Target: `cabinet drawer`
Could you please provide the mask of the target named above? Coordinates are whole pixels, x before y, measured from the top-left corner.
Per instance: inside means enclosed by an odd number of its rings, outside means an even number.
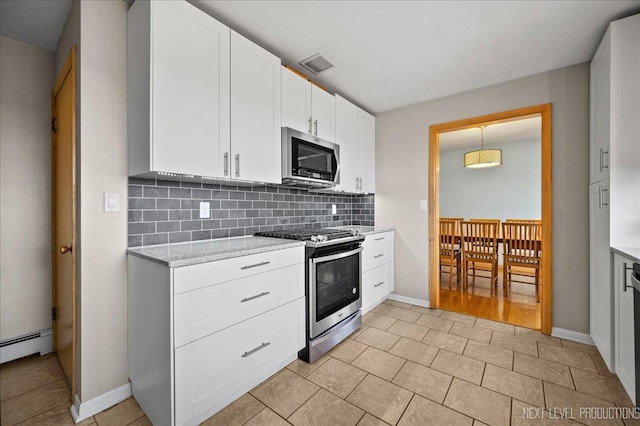
[[[174,347],[178,347],[223,329],[304,296],[304,264],[298,264],[234,280],[188,292],[175,295],[174,300]]]
[[[304,246],[291,248],[218,261],[178,268],[174,269],[174,295],[221,283],[269,271],[304,262]]]
[[[363,273],[362,294],[362,301],[363,311],[366,311],[373,307],[386,298],[389,293],[393,289],[394,269],[394,263],[388,263]]]
[[[363,272],[365,272],[394,260],[394,235],[392,231],[387,233],[377,234],[367,236],[363,244]]]
[[[196,424],[205,419],[231,402],[236,398],[276,372],[296,356],[298,348],[297,340],[298,336],[298,309],[304,309],[303,299],[299,299],[249,320],[184,346],[175,350],[175,398],[176,410],[175,417],[177,425]]]

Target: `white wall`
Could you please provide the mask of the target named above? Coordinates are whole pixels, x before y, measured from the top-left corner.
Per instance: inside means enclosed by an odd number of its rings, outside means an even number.
[[[121,1],[81,1],[75,0],[58,48],[57,67],[61,67],[71,44],[78,45],[79,136],[77,142],[78,180],[78,211],[79,227],[78,244],[79,342],[79,399],[85,402],[127,383],[128,379],[127,352],[127,272],[126,258],[127,238],[127,212],[126,208],[127,190],[126,20],[127,4]],[[103,192],[119,193],[121,197],[121,213],[103,213]]]
[[[395,279],[395,293],[423,300],[429,299],[428,264],[428,211],[419,211],[419,199],[428,199],[428,169],[429,125],[534,105],[552,103],[553,245],[553,326],[589,334],[589,232],[588,203],[589,157],[589,64],[585,63],[555,70],[382,113],[376,117],[376,181],[375,220],[377,225],[396,226]]]
[[[503,164],[497,167],[482,169],[465,168],[463,160],[464,153],[477,148],[441,149],[440,154],[440,217],[487,218],[497,218],[503,220],[509,218],[532,219],[541,219],[541,146],[540,139],[485,145],[487,149],[502,149]]]
[[[54,80],[54,54],[4,37],[0,37],[0,280],[0,341],[51,328],[52,287],[51,274],[51,141],[51,90]]]

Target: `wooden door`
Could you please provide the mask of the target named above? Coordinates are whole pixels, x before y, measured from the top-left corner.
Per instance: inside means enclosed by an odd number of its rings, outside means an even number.
[[[237,179],[281,184],[281,62],[279,58],[232,30],[231,35],[231,142],[232,157],[231,162],[232,178]]]
[[[230,74],[229,65],[229,43],[230,29],[187,2],[160,1],[151,3],[153,28],[152,46],[153,80],[152,86],[153,92],[153,170],[203,176],[225,177],[225,153],[229,152],[229,116],[230,112],[229,97]]]
[[[356,192],[358,189],[358,180],[359,176],[358,171],[358,108],[342,97],[336,96],[336,142],[339,146],[340,150],[340,183],[337,188],[343,190],[350,192]]]
[[[358,171],[360,178],[360,192],[372,193],[375,192],[375,117],[364,111],[358,108]]]
[[[311,92],[311,99],[313,122],[313,134],[322,139],[327,140],[332,142],[335,141],[335,100],[334,96],[314,85],[312,85]]]
[[[289,127],[304,133],[311,133],[312,129],[311,104],[311,83],[292,71],[284,67],[281,69],[282,97],[282,127]]]
[[[76,224],[75,121],[75,45],[69,54],[61,72],[57,79],[52,92],[53,100],[52,140],[53,190],[52,198],[53,238],[53,297],[54,319],[53,323],[54,341],[54,349],[57,354],[70,387],[72,396],[75,394],[76,320],[75,294],[76,278]]]

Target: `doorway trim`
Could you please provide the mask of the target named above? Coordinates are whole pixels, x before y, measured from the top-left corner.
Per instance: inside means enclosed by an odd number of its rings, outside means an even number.
[[[58,247],[56,247],[56,160],[55,151],[56,143],[55,120],[57,116],[56,105],[56,98],[67,77],[71,77],[71,126],[72,170],[72,241],[71,245],[72,267],[72,299],[71,303],[72,311],[72,363],[70,388],[72,400],[77,391],[76,381],[77,369],[77,310],[76,306],[77,288],[77,268],[76,264],[77,246],[76,194],[77,188],[76,153],[76,83],[76,46],[72,45],[52,89],[52,126],[51,130],[52,140],[52,206],[51,210],[52,216],[52,259],[52,306],[56,307],[57,277],[57,268],[55,259],[58,254]],[[52,328],[54,333],[53,348],[56,352],[56,324]]]
[[[541,119],[541,140],[542,162],[541,172],[542,192],[542,221],[543,225],[542,248],[544,255],[542,266],[542,274],[544,281],[541,291],[541,331],[545,334],[551,334],[552,324],[552,161],[551,104],[548,103],[448,122],[432,125],[429,130],[429,283],[430,307],[436,308],[440,305],[439,276],[439,203],[440,144],[439,139],[440,133],[448,132],[521,119],[539,115]]]

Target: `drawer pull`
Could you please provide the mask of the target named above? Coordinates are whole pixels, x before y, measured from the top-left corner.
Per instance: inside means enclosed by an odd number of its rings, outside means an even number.
[[[269,261],[265,261],[267,262],[261,262],[256,264],[250,265],[245,266],[241,267],[241,270],[244,270],[253,268],[261,266],[267,265],[271,262]]]
[[[384,282],[380,282],[376,284],[375,283],[374,287],[378,287],[384,284]]]
[[[375,241],[380,241],[385,239],[385,237],[380,237],[382,238],[377,238],[373,240]]]
[[[241,301],[241,303],[247,302],[270,294],[270,292],[263,292],[261,293],[250,297],[244,298]]]
[[[381,254],[374,256],[374,259],[376,259],[384,256],[384,254]]]
[[[264,343],[263,343],[259,346],[241,355],[243,356],[241,357],[245,358],[253,354],[266,347],[270,345],[270,342],[266,342]]]

